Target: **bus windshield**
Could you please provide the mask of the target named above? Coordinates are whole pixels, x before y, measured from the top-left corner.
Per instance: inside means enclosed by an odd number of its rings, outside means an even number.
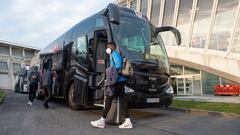
[[[168,59],[166,51],[160,35],[159,35],[155,37],[153,35],[155,27],[146,20],[144,20],[140,18],[124,16],[122,16],[124,15],[120,16],[120,24],[118,25],[112,25],[113,35],[115,41],[118,45],[119,46],[121,51],[125,57],[129,58],[132,62],[136,62],[151,63],[157,65],[157,69],[165,70],[165,72],[168,72],[169,68]]]

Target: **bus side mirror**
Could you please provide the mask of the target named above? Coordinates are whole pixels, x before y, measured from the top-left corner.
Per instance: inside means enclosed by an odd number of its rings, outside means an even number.
[[[107,8],[108,12],[109,21],[112,23],[117,24],[119,24],[120,20],[119,22],[120,18],[119,20],[119,7],[117,5],[110,3]]]
[[[74,44],[72,47],[72,53],[75,55],[77,51],[77,48]]]
[[[90,58],[91,57],[93,57],[93,51],[94,41],[92,37],[89,41],[88,50]]]
[[[177,45],[180,45],[181,43],[181,35],[179,31],[175,28],[170,26],[162,26],[164,27],[160,27],[156,28],[154,35],[155,36],[157,36],[160,32],[164,32],[169,31],[173,32],[173,33],[175,36],[177,43]]]

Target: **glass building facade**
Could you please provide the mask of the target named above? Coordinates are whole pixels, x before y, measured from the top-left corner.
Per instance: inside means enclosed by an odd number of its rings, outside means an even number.
[[[152,0],[151,15],[151,23],[156,26],[160,25],[159,24],[160,11],[161,1],[159,0]]]
[[[184,47],[201,48],[209,50],[216,50],[228,53],[231,52],[240,55],[240,12],[240,5],[239,0],[119,0],[119,5],[125,7],[131,8],[135,10],[138,10],[148,17],[151,22],[156,26],[173,26],[178,28],[182,36],[182,43],[180,46]],[[167,34],[163,35],[163,39],[169,39]],[[168,47],[176,44],[169,41]]]
[[[217,7],[214,21],[213,30],[211,33],[210,41],[209,46],[208,48],[210,49],[223,51],[227,51],[227,49],[228,49],[231,37],[231,34],[233,30],[233,26],[235,17],[237,13],[237,9],[239,2],[239,0],[218,0],[218,5]]]
[[[223,53],[226,57],[233,54],[237,57],[240,57],[240,0],[120,0],[116,2],[121,6],[127,5],[128,8],[131,8],[141,12],[148,17],[152,24],[156,26],[172,26],[178,28],[182,37],[182,42],[179,48],[187,49],[196,48],[200,51],[217,51]],[[170,64],[171,66],[170,72],[172,76],[172,83],[177,94],[184,95],[193,95],[214,94],[213,87],[217,84],[225,84],[236,83],[210,73],[175,64]],[[170,33],[165,32],[160,34],[167,47],[176,46],[175,40]]]
[[[140,7],[140,11],[143,15],[147,16],[148,6],[148,0],[141,0]]]
[[[199,48],[204,48],[206,43],[207,38],[206,35],[208,34],[210,27],[211,22],[211,18],[212,10],[214,2],[213,0],[201,0],[197,2],[197,7],[195,15],[195,20],[193,24],[193,29],[190,42],[190,47]]]

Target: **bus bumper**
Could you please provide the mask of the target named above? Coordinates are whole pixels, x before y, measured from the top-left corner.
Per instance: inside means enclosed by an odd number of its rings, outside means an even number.
[[[139,92],[135,92],[133,93],[126,93],[128,100],[129,109],[130,108],[152,108],[167,107],[171,105],[173,100],[173,94],[165,93],[157,96],[153,95],[146,95]]]

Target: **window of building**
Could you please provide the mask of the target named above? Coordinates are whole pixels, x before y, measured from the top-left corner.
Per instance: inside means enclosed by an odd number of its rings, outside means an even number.
[[[175,5],[175,0],[165,0],[165,4],[163,16],[163,26],[172,26],[173,24],[173,20]],[[169,46],[167,45],[171,45],[173,40],[175,40],[172,34],[173,33],[167,32],[164,32],[160,33],[165,44],[165,45]]]
[[[220,81],[218,76],[202,71],[202,76],[201,74],[202,82],[202,86],[203,94],[214,94],[214,86],[221,83],[220,82]]]
[[[5,55],[10,55],[9,47],[8,46],[4,46],[0,44],[0,54]]]
[[[23,52],[21,48],[12,48],[12,56],[21,57],[23,57]]]
[[[77,40],[76,53],[75,58],[76,62],[77,62],[86,66],[87,64],[87,60],[86,62],[87,56],[87,42],[85,34],[84,36],[78,37]]]
[[[148,4],[148,0],[141,0],[140,12],[144,15],[147,16],[147,10]]]
[[[121,6],[127,8],[127,3],[126,3]]]
[[[185,75],[189,75],[200,74],[200,70],[197,70],[189,67],[185,67],[184,74]]]
[[[21,64],[17,63],[13,63],[13,69],[14,73],[20,72],[21,70]]]
[[[4,62],[0,61],[0,70],[8,70],[8,66],[7,62]]]
[[[124,7],[122,6],[127,7],[127,1],[125,0],[118,0],[117,3],[119,6]]]
[[[163,18],[163,26],[172,26],[173,22],[174,11],[175,7],[175,0],[166,0],[165,3],[164,11]]]
[[[197,4],[196,14],[194,24],[193,30],[192,37],[190,44],[191,47],[200,48],[204,48],[205,46],[206,41],[208,33],[210,26],[211,16],[213,4],[214,1],[204,0],[199,0]]]
[[[237,83],[224,78],[219,79],[221,80],[221,84],[223,85],[228,84],[239,84]]]
[[[209,49],[217,50],[226,51],[228,47],[232,31],[234,20],[236,13],[239,0],[219,0],[218,2],[218,6],[215,21],[214,28],[212,33],[211,36],[209,47]]]
[[[173,75],[183,75],[183,66],[177,65],[170,65],[170,74]]]
[[[34,51],[32,50],[25,50],[25,58],[27,58],[32,59],[34,55]]]
[[[152,6],[151,11],[152,9],[151,14],[151,23],[156,26],[158,26],[159,22],[160,11],[161,1],[162,0],[152,0]]]
[[[189,28],[191,13],[193,2],[193,0],[180,0],[179,10],[178,15],[177,23],[177,27],[181,34],[182,38],[182,42],[180,46],[186,46],[187,38],[188,38]],[[175,42],[174,45],[176,45]]]
[[[130,8],[136,10],[137,6],[137,0],[134,0],[130,2]]]
[[[240,56],[240,17],[237,19],[239,19],[237,27],[237,31],[233,42],[232,49],[231,51],[234,53],[239,54]]]

